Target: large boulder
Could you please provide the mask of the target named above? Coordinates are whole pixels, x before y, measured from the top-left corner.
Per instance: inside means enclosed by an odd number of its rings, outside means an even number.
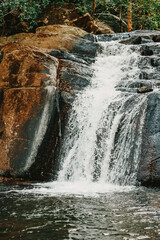
[[[57,59],[35,49],[15,43],[10,43],[1,48],[1,53],[3,53],[3,57],[0,66],[0,116],[0,146],[1,150],[0,157],[0,174],[2,175],[23,176],[30,167],[35,159],[39,147],[45,134],[46,129],[43,124],[46,126],[54,112],[53,102],[55,101],[55,88],[57,84],[57,77],[58,61]]]
[[[6,176],[25,177],[32,179],[36,179],[45,180],[53,177],[53,166],[58,152],[61,145],[61,140],[65,123],[67,120],[67,113],[71,106],[71,103],[76,96],[76,92],[81,90],[88,85],[92,74],[89,69],[88,65],[93,61],[99,48],[97,43],[93,43],[94,36],[78,28],[71,26],[54,25],[54,26],[39,27],[36,33],[22,33],[6,37],[0,39],[1,48],[0,57],[0,145],[1,149],[0,158],[0,175]]]

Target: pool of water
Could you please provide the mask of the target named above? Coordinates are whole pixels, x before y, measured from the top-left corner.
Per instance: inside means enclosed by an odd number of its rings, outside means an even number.
[[[7,240],[12,239],[35,240],[96,240],[128,240],[141,239],[160,240],[160,189],[150,189],[139,187],[121,187],[109,185],[103,186],[99,186],[93,183],[89,186],[84,184],[82,188],[78,184],[74,185],[68,184],[60,184],[56,183],[34,184],[23,184],[7,185],[1,184],[0,189],[0,239]]]

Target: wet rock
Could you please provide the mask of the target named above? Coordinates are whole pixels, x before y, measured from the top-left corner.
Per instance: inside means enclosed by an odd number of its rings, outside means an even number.
[[[160,66],[160,58],[152,58],[151,61],[151,65],[154,67],[156,67]]]
[[[149,48],[151,47],[147,46],[142,46],[140,50],[141,55],[144,56],[149,56],[153,55],[153,50]]]
[[[61,60],[59,62],[59,73],[61,76],[61,73],[66,72],[73,74],[77,74],[81,76],[86,77],[89,79],[93,76],[94,73],[93,68],[92,70],[88,64],[73,62],[75,61]]]
[[[53,89],[57,82],[57,76],[58,60],[36,49],[15,43],[11,43],[6,45],[2,48],[3,52],[3,59],[0,65],[0,132],[0,146],[1,150],[0,157],[0,174],[4,176],[6,172],[10,172],[10,175],[15,176],[25,175],[25,169],[28,159],[33,151],[33,146],[35,143],[35,137],[39,128],[46,105],[48,101],[48,90],[47,86]]]
[[[153,88],[149,87],[142,87],[137,89],[137,93],[144,93],[153,91]]]
[[[95,61],[95,59],[94,59],[98,51],[100,51],[101,48],[99,44],[88,41],[84,39],[81,39],[77,41],[73,47],[72,46],[71,53],[72,53],[80,57],[84,60],[88,62],[89,64]]]
[[[47,91],[43,88],[35,88],[17,89],[5,89],[4,92],[2,113],[3,131],[0,138],[1,154],[1,162],[3,163],[3,169],[0,168],[1,175],[4,170],[8,171],[10,168],[14,174],[18,171],[23,171],[28,157],[30,153],[34,138],[36,130],[39,124],[43,110],[46,101],[46,97]]]
[[[128,33],[118,33],[114,34],[102,34],[97,36],[98,41],[111,41],[118,40],[122,40],[130,38],[130,34]]]
[[[76,62],[81,63],[86,63],[86,61],[84,61],[84,60],[77,57],[72,54],[69,53],[65,51],[59,50],[52,50],[50,53],[50,55],[55,57],[59,59],[65,59]]]
[[[147,88],[150,88],[152,83],[152,81],[148,82],[150,81],[145,82],[147,81],[136,81],[128,83],[127,87],[130,88],[139,88],[137,89],[145,87]]]
[[[154,42],[160,42],[160,35],[155,35],[157,36],[153,36],[153,38],[152,38]]]
[[[152,42],[152,38],[151,38],[148,36],[133,36],[128,39],[121,41],[121,43],[131,45],[131,44],[136,45],[143,44],[147,43]]]
[[[139,76],[140,79],[144,79],[149,80],[151,79],[156,80],[160,80],[160,76],[158,71],[153,71],[151,72],[141,72]]]
[[[141,44],[142,43],[142,39],[139,35],[139,37],[134,36],[136,37],[132,37],[126,40],[121,41],[120,43],[127,44],[136,44],[134,45],[138,44]]]
[[[139,59],[138,66],[140,69],[148,69],[152,64],[152,58],[148,57],[149,56],[146,56],[142,57]]]
[[[144,123],[143,133],[142,140],[142,145],[141,160],[139,165],[138,178],[138,179],[143,185],[148,186],[155,186],[160,187],[160,133],[160,92],[155,92],[157,93],[149,94],[148,97],[148,102],[146,111],[146,115]]]
[[[63,74],[62,72],[61,78],[61,82],[65,82],[68,84],[65,86],[63,86],[64,88],[65,89],[69,91],[69,90],[73,89],[77,90],[81,90],[85,87],[89,85],[89,83],[90,83],[88,79],[83,77],[79,75],[74,74],[70,74],[66,72],[64,72]]]

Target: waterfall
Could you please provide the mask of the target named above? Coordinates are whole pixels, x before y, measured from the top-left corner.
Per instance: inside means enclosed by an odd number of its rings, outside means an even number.
[[[128,87],[131,82],[139,79],[139,73],[138,63],[140,56],[132,47],[121,44],[116,41],[105,42],[100,43],[103,49],[98,55],[95,62],[91,67],[94,71],[94,75],[89,86],[82,91],[78,93],[71,110],[68,125],[65,134],[64,143],[60,155],[60,170],[58,176],[58,182],[87,182],[108,183],[122,185],[132,185],[136,184],[136,175],[141,152],[142,130],[145,117],[147,102],[147,95],[137,94],[135,90]]]

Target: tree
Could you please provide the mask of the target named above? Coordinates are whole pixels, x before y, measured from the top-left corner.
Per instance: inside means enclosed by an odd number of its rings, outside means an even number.
[[[129,1],[127,9],[127,28],[128,32],[132,31],[132,1],[130,0]]]
[[[96,0],[93,0],[92,8],[91,15],[93,15],[95,11],[96,7]]]

